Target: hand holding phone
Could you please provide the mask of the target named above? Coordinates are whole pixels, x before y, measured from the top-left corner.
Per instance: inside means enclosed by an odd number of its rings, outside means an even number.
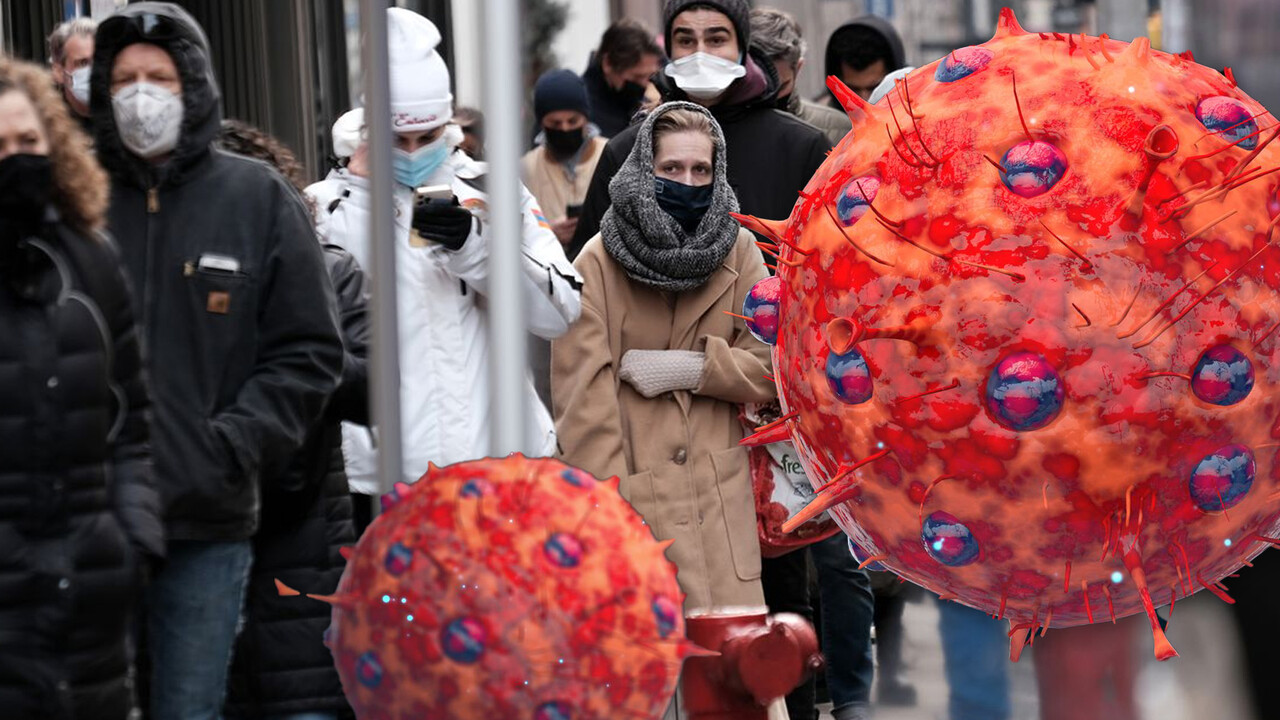
[[[439,244],[452,251],[461,249],[470,235],[473,218],[470,212],[461,206],[448,185],[422,187],[415,191],[415,204],[412,222],[412,227],[424,239]]]

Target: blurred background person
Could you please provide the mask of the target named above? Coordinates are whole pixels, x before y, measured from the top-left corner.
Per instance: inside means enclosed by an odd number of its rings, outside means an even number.
[[[234,720],[334,720],[352,717],[330,652],[322,640],[332,618],[329,606],[280,595],[275,581],[315,594],[333,594],[346,566],[340,549],[357,543],[341,448],[341,421],[368,423],[367,360],[371,329],[367,308],[370,289],[367,279],[351,255],[335,245],[323,245],[325,264],[335,292],[344,350],[342,380],[329,401],[323,420],[315,425],[303,446],[279,475],[264,482],[261,526],[254,538],[254,562],[228,688],[225,714]],[[237,120],[224,120],[217,144],[227,151],[266,162],[280,172],[301,193],[305,187],[302,168],[288,148],[259,129]]]
[[[645,101],[647,91],[652,85],[652,77],[658,72],[663,54],[652,33],[637,21],[623,17],[605,30],[601,38],[599,46],[591,55],[583,77],[589,97],[590,119],[606,138],[614,137],[628,126]]]
[[[775,8],[764,7],[751,10],[751,41],[773,64],[778,76],[777,107],[796,116],[824,132],[833,146],[838,143],[852,130],[851,121],[845,111],[803,99],[796,90],[799,75],[805,64],[807,45],[803,39],[801,28],[793,16]]]
[[[449,71],[436,48],[442,37],[433,22],[411,11],[393,7],[388,12],[391,102],[395,125],[393,168],[395,183],[397,278],[405,482],[416,482],[433,462],[441,466],[488,456],[490,436],[490,352],[487,301],[492,225],[486,221],[485,167],[457,149],[463,133],[450,123],[453,101]],[[578,316],[580,280],[531,194],[524,190],[522,210],[522,294],[532,332],[547,339],[562,335]],[[370,259],[368,158],[362,110],[353,110],[335,123],[335,153],[350,159],[325,180],[306,189],[318,210],[321,237],[350,251],[365,269]],[[376,446],[371,428],[349,424],[344,427],[344,454],[352,492],[370,495],[377,493]],[[532,382],[528,383],[529,425],[537,437],[537,452],[548,456],[556,450],[556,439],[550,414],[538,400]]]
[[[336,385],[342,369],[342,346],[334,315],[333,293],[306,205],[285,179],[265,165],[212,147],[221,125],[220,97],[203,28],[184,10],[170,3],[144,2],[130,4],[98,25],[90,96],[99,158],[113,179],[108,224],[121,246],[130,279],[136,288],[155,397],[154,453],[169,542],[166,563],[150,585],[145,609],[151,668],[151,717],[178,720],[219,716],[252,560],[251,539],[259,526],[263,482],[274,477],[305,441]]]
[[[660,540],[675,540],[666,555],[676,564],[686,612],[764,606],[760,579],[760,552],[746,448],[737,446],[744,433],[738,418],[738,404],[772,400],[776,389],[764,376],[770,369],[769,349],[726,313],[740,308],[750,287],[768,274],[753,236],[727,214],[738,208],[727,178],[724,136],[708,111],[696,104],[679,102],[659,106],[640,126],[631,153],[610,184],[612,203],[599,232],[575,262],[584,279],[583,318],[553,344],[553,390],[562,459],[599,477],[620,477],[621,489]]]
[[[588,121],[590,107],[585,85],[580,77],[568,69],[551,70],[538,79],[534,92],[534,107],[540,131],[535,141],[537,146],[522,157],[522,173],[526,185],[537,201],[558,240],[565,245],[571,242],[590,180],[607,141],[600,136],[599,129]]]
[[[721,127],[726,143],[728,181],[744,213],[774,219],[787,218],[800,192],[824,160],[831,145],[822,132],[795,117],[774,111],[779,85],[772,63],[750,44],[749,6],[745,0],[669,0],[664,7],[664,33],[672,61],[654,81],[663,86],[665,100],[690,100],[709,109]],[[599,231],[600,223],[610,203],[609,183],[635,144],[638,126],[632,126],[608,142],[591,182],[569,254],[574,258],[582,246]]]
[[[463,139],[457,148],[465,153],[472,159],[478,162],[484,162],[484,114],[477,108],[465,106],[455,108],[452,122],[462,131]]]
[[[1041,707],[1040,720],[1093,720],[1100,717],[1109,720],[1137,720],[1139,716],[1134,689],[1138,668],[1135,641],[1147,620],[1137,614],[1120,619],[1117,623],[1101,623],[1055,629],[1035,641],[1033,654]]]
[[[836,29],[829,38],[825,54],[825,76],[837,76],[855,93],[867,100],[888,74],[906,65],[903,41],[889,20],[873,15],[864,15],[849,22]],[[823,96],[832,108],[843,109],[834,94],[828,88]]]
[[[939,614],[938,630],[941,638],[945,675],[949,689],[948,720],[1010,720],[1011,706],[1008,674],[1009,658],[1008,622],[994,619],[982,611],[948,600],[937,599]]]
[[[118,252],[104,234],[108,182],[46,73],[35,66],[0,57],[0,338],[0,393],[6,408],[0,427],[0,571],[0,715],[16,720],[81,719],[125,720],[136,713],[129,629],[145,570],[166,553],[149,444],[149,400],[130,295]]]
[[[85,17],[79,17],[61,23],[52,31],[47,40],[49,62],[53,78],[73,116],[85,131],[92,137],[89,104],[89,82],[94,53],[94,35],[98,24],[93,19]]]

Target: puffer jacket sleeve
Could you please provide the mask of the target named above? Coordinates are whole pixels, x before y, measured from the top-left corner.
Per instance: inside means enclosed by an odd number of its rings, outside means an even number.
[[[581,277],[565,256],[563,248],[548,225],[532,194],[521,184],[522,204],[522,296],[530,331],[545,339],[553,339],[562,335],[578,319],[581,308]],[[460,250],[453,251],[437,246],[430,249],[444,268],[483,295],[488,295],[488,267],[491,225],[478,222],[473,224],[472,234]]]
[[[344,350],[344,361],[341,381],[330,402],[328,413],[329,418],[366,425],[370,423],[368,397],[368,354],[371,335],[371,323],[368,312],[368,300],[370,296],[370,285],[367,277],[351,253],[336,245],[326,244],[323,248],[330,277],[336,296]]]
[[[737,321],[731,336],[708,335],[704,337],[705,364],[701,382],[693,393],[733,403],[766,402],[777,396],[774,384],[763,377],[771,372],[769,347],[754,337],[741,321]],[[750,232],[740,231],[735,253],[738,278],[733,288],[732,303],[733,312],[740,312],[747,294],[755,283],[768,275],[760,251],[754,244]]]
[[[616,364],[609,343],[609,323],[603,273],[598,259],[589,253],[579,257],[575,264],[584,277],[581,317],[563,336],[552,342],[552,397],[561,459],[602,479],[616,476],[624,478],[630,474],[624,452],[621,412],[617,391]]]
[[[155,484],[150,443],[150,399],[142,355],[139,329],[135,321],[131,300],[131,289],[123,271],[122,260],[113,243],[105,236],[100,236],[103,257],[100,266],[104,291],[98,301],[110,334],[112,348],[111,381],[118,405],[118,414],[110,444],[112,472],[111,499],[116,516],[132,546],[146,556],[156,559],[165,557],[166,549],[160,497]]]
[[[334,294],[310,218],[300,197],[280,179],[275,188],[279,195],[275,217],[264,219],[271,227],[263,270],[263,288],[260,306],[256,364],[252,376],[241,388],[234,402],[211,421],[215,432],[220,435],[245,477],[261,468],[264,477],[273,477],[283,468],[289,457],[302,445],[314,423],[319,420],[342,372],[342,346],[334,311]]]

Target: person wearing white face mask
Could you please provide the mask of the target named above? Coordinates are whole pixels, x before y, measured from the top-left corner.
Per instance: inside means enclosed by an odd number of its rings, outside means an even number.
[[[99,159],[112,177],[108,227],[118,241],[135,291],[154,391],[153,451],[168,538],[168,561],[147,590],[146,615],[151,672],[149,717],[178,720],[219,717],[252,558],[251,538],[258,529],[263,484],[276,479],[319,420],[343,370],[342,347],[336,319],[334,294],[306,205],[284,178],[264,164],[212,147],[222,125],[219,98],[204,31],[186,11],[169,3],[134,2],[101,23],[96,34],[90,99]]]
[[[487,455],[491,419],[488,365],[492,358],[487,332],[488,257],[491,245],[484,180],[487,168],[458,149],[464,135],[453,124],[449,71],[435,49],[441,38],[432,22],[408,10],[388,9],[388,47],[393,121],[397,267],[404,465],[404,481],[414,482],[427,471],[429,461],[441,466]],[[325,180],[306,189],[318,212],[317,224],[323,239],[347,249],[367,271],[372,266],[368,214],[370,205],[363,111],[356,109],[339,119],[334,127],[335,155],[350,158]],[[531,332],[548,340],[562,334],[578,318],[580,281],[532,195],[523,191],[522,290]],[[367,496],[377,492],[373,430],[349,424],[344,427],[344,453],[352,492]],[[531,426],[539,430],[539,453],[555,452],[554,424],[529,383],[526,388]],[[370,501],[356,497],[357,512]],[[432,199],[414,190],[428,188]]]
[[[59,24],[47,38],[50,68],[55,84],[61,89],[64,101],[87,133],[93,133],[89,124],[89,78],[94,52],[94,36],[97,24],[92,18],[80,17]]]
[[[744,213],[778,219],[787,217],[799,193],[820,165],[831,145],[823,132],[792,116],[774,111],[780,86],[778,74],[770,59],[750,44],[750,10],[746,0],[668,0],[664,9],[666,46],[671,60],[654,79],[666,100],[688,100],[707,107],[724,132],[728,162],[727,178]],[[635,123],[609,141],[593,176],[569,251],[573,258],[597,231],[610,202],[608,184],[628,156],[637,136]]]

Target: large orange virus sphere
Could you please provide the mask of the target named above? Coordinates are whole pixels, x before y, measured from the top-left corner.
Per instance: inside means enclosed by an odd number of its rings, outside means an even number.
[[[753,330],[768,340],[776,321],[775,373],[786,416],[746,442],[793,439],[820,496],[793,524],[829,507],[862,555],[939,594],[1012,621],[1016,650],[1029,633],[1144,612],[1151,618],[1158,657],[1173,656],[1153,610],[1205,588],[1226,599],[1219,582],[1276,539],[1277,441],[1280,250],[1274,244],[1280,164],[1277,120],[1225,76],[1185,58],[1151,50],[1146,38],[1127,43],[1102,38],[1026,33],[1006,9],[995,37],[916,70],[874,107],[832,82],[855,126],[814,176],[786,222],[743,217],[744,224],[774,241],[779,272],[746,303]]]
[[[400,485],[354,549],[335,595],[323,599],[333,604],[333,622],[327,637],[348,700],[361,720],[491,720],[595,720],[660,717],[674,690],[682,659],[693,651],[686,638],[675,569],[640,517],[617,491],[617,480],[599,484],[592,476],[556,461],[513,456],[436,468],[414,486]]]

